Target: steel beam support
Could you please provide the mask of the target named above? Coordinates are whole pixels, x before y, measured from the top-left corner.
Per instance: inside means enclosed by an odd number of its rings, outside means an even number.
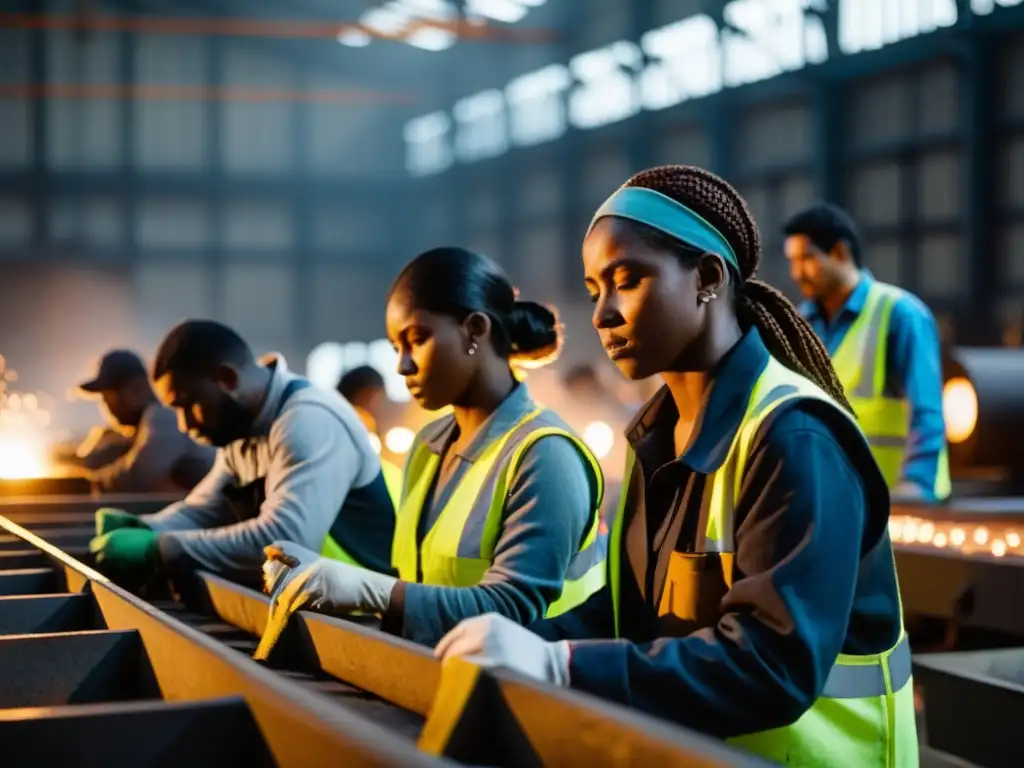
[[[981,30],[974,30],[966,43],[961,71],[961,92],[965,101],[966,130],[964,146],[963,181],[964,199],[966,203],[966,226],[963,251],[967,265],[968,297],[968,312],[956,329],[965,336],[957,341],[962,344],[977,345],[996,342],[1000,335],[997,301],[992,300],[1004,293],[999,284],[999,265],[995,262],[998,251],[997,230],[999,223],[996,194],[996,160],[999,143],[992,139],[996,136],[997,86],[998,71],[995,60],[998,36]]]

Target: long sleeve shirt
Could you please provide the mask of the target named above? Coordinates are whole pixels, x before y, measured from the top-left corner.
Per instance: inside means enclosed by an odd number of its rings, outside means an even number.
[[[493,611],[525,624],[535,620],[559,597],[570,560],[576,554],[592,516],[596,483],[575,446],[566,438],[551,436],[539,439],[525,453],[509,487],[492,562],[476,587],[456,587],[400,582],[392,592],[391,604],[383,622],[383,629],[431,646],[463,619]],[[420,515],[419,541],[430,531],[468,469],[478,460],[488,445],[512,428],[524,416],[537,408],[524,385],[519,385],[487,420],[467,448],[450,456],[437,478],[432,497]],[[449,416],[425,428],[416,440],[438,455],[448,454],[456,429],[454,418]]]
[[[942,390],[943,382],[938,328],[932,313],[919,298],[905,291],[892,307],[887,341],[884,395],[908,402],[910,418],[909,430],[900,481],[911,484],[919,490],[925,500],[935,501],[935,489],[940,457],[945,445],[945,425],[942,407]],[[874,278],[864,269],[860,282],[834,317],[828,320],[817,302],[804,302],[800,309],[824,343],[830,354],[834,355],[863,309]]]
[[[213,466],[215,455],[214,449],[197,444],[179,430],[175,413],[157,402],[145,409],[128,451],[116,460],[91,473],[90,478],[99,489],[108,493],[137,493],[182,492],[190,489],[176,476],[175,470],[181,462],[190,462],[201,474]]]
[[[160,557],[170,569],[198,567],[225,573],[257,573],[264,560],[263,548],[277,540],[289,540],[319,552],[329,531],[340,522],[346,531],[346,545],[360,550],[383,571],[389,571],[395,512],[383,492],[384,505],[376,509],[352,504],[353,498],[377,485],[383,488],[380,460],[370,444],[368,434],[352,407],[338,393],[311,386],[296,391],[283,402],[287,385],[297,378],[288,371],[284,359],[276,356],[270,363],[273,372],[265,402],[247,437],[219,450],[212,470],[183,501],[145,519],[159,534]],[[239,510],[229,497],[232,489],[261,482],[264,486],[264,498],[258,509]]]
[[[664,586],[664,556],[674,550],[684,551],[699,521],[705,481],[722,463],[768,351],[753,330],[732,351],[715,376],[699,428],[682,456],[673,460],[672,427],[677,418],[671,398],[663,391],[641,412],[630,436],[637,458],[623,512],[622,559],[620,583],[620,640],[615,638],[610,589],[604,589],[574,611],[529,627],[547,640],[571,639],[570,682],[571,686],[723,738],[791,724],[817,700],[838,653],[878,653],[895,645],[900,631],[897,589],[887,526],[888,500],[877,468],[870,490],[866,484],[867,446],[848,452],[836,414],[826,414],[812,405],[797,404],[781,412],[758,441],[747,464],[735,506],[735,568],[733,584],[720,603],[717,623],[684,636],[662,636],[657,609]],[[684,514],[680,541],[657,540],[667,515]]]

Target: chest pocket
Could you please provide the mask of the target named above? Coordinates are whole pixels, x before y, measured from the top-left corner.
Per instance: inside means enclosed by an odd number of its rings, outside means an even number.
[[[722,599],[731,587],[732,577],[733,553],[697,553],[673,551],[670,556],[668,567],[658,609],[658,631],[667,636],[682,636],[716,624],[721,615],[719,606]]]

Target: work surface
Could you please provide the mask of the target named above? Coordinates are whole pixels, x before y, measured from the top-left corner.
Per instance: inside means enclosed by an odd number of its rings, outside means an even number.
[[[469,664],[444,672],[427,650],[377,631],[373,624],[304,613],[295,618],[268,665],[250,659],[267,616],[267,597],[205,573],[195,603],[189,607],[167,600],[144,601],[123,592],[88,567],[87,543],[93,534],[93,510],[111,504],[140,514],[157,510],[170,500],[158,497],[126,497],[92,500],[78,496],[0,499],[0,673],[9,684],[0,696],[0,736],[9,746],[4,765],[57,764],[73,750],[75,764],[98,764],[125,751],[137,756],[134,765],[195,763],[198,767],[242,760],[262,765],[319,765],[331,751],[344,748],[352,764],[397,764],[576,765],[583,754],[593,765],[623,765],[651,761],[673,765],[733,765],[758,764],[713,741],[587,697],[553,690],[502,672],[482,672]],[[893,514],[976,520],[1024,520],[1024,501],[1017,499],[967,499],[942,507],[900,506]],[[970,764],[924,747],[921,765],[948,768]],[[198,752],[187,745],[210,743]]]
[[[92,533],[92,510],[106,502],[49,498],[45,502],[4,504],[0,514],[0,672],[9,683],[0,694],[0,727],[5,766],[122,764],[128,754],[132,765],[210,765],[245,764],[291,766],[337,765],[341,753],[346,765],[423,765],[564,766],[679,765],[739,766],[764,764],[715,741],[614,705],[462,661],[442,666],[423,648],[354,622],[304,612],[294,617],[267,665],[250,658],[267,617],[268,598],[209,574],[201,574],[195,605],[144,601],[120,589],[79,560]],[[117,504],[144,512],[146,499]]]

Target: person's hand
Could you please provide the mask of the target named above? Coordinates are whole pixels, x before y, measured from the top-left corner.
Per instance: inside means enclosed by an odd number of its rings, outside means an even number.
[[[264,590],[266,594],[273,595],[286,579],[293,577],[297,568],[303,565],[310,565],[321,557],[319,553],[291,542],[278,542],[264,548],[264,553],[267,558],[262,568]]]
[[[264,583],[271,595],[271,604],[266,628],[254,658],[266,659],[282,633],[290,616],[303,608],[330,613],[343,613],[360,610],[382,613],[388,609],[392,588],[398,579],[341,562],[318,556],[310,550],[288,542],[278,542],[264,549],[268,559],[264,566]]]
[[[121,573],[137,573],[142,570],[154,568],[159,564],[158,533],[147,528],[120,528],[92,539],[89,545],[89,551],[95,555],[96,566],[101,569],[111,569]]]
[[[562,687],[569,686],[569,671],[570,649],[568,641],[548,642],[513,621],[496,613],[490,613],[463,621],[445,635],[439,642],[434,651],[434,656],[444,660],[456,657],[466,657],[482,666],[504,667],[529,677]]]
[[[100,537],[115,530],[126,528],[143,528],[148,529],[147,525],[136,515],[120,509],[103,507],[97,510],[95,514],[95,524],[96,536]]]

